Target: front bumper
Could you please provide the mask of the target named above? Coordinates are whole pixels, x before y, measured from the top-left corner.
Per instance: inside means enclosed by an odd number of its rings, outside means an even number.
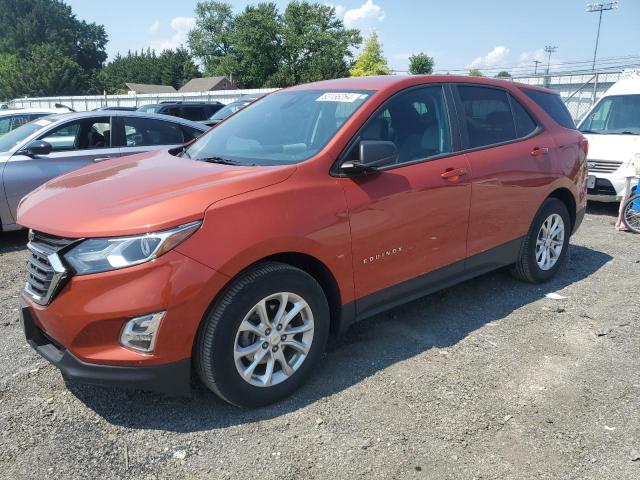
[[[30,309],[22,299],[21,301],[20,316],[27,341],[39,354],[60,370],[64,378],[69,380],[98,385],[145,390],[177,396],[190,394],[191,366],[189,359],[169,364],[141,367],[131,367],[93,364],[82,361],[48,337],[44,333],[34,322]]]
[[[37,305],[24,292],[20,300],[20,312],[28,343],[45,358],[61,370],[65,377],[88,383],[135,388],[173,394],[182,394],[188,391],[190,383],[190,367],[193,343],[201,321],[212,300],[229,279],[225,276],[173,250],[152,262],[107,273],[72,277],[48,306]],[[123,326],[131,318],[158,311],[166,312],[159,329],[153,354],[140,353],[123,347],[119,341]]]

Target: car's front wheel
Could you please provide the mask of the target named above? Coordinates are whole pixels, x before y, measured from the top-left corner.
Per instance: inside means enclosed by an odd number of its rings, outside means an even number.
[[[302,384],[319,359],[325,347],[329,331],[329,309],[323,290],[316,280],[304,271],[283,263],[269,262],[255,266],[240,276],[221,296],[205,319],[200,331],[194,353],[195,364],[200,377],[206,386],[225,400],[237,406],[256,407],[275,402],[289,395]]]
[[[564,203],[556,198],[548,198],[542,205],[533,221],[528,234],[523,241],[518,261],[513,265],[511,272],[518,279],[533,283],[545,282],[553,277],[562,265],[566,257],[569,245],[569,240],[571,232],[571,223],[568,211]]]

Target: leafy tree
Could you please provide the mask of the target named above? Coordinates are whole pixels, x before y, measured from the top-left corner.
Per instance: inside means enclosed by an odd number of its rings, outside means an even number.
[[[477,69],[473,69],[469,70],[469,76],[471,76],[482,77],[483,75],[481,71]]]
[[[118,55],[106,66],[102,70],[99,75],[99,80],[102,88],[110,93],[120,92],[126,89],[125,82],[170,85],[179,88],[188,81],[201,75],[187,50],[182,48],[175,50],[165,50],[159,56],[152,50],[137,52],[128,52],[126,56]]]
[[[505,71],[501,71],[494,77],[499,78],[511,78],[511,74],[509,72]]]
[[[334,8],[327,5],[296,1],[289,3],[282,17],[283,58],[278,72],[269,82],[280,87],[321,80],[348,76],[348,71],[353,57],[350,48],[362,42],[359,32],[354,29],[345,29],[342,21],[336,17]]]
[[[63,51],[54,45],[45,44],[33,47],[28,57],[19,63],[18,73],[18,84],[22,94],[33,96],[43,96],[76,94],[87,87],[89,80],[86,73],[79,64],[72,59],[64,55]]]
[[[361,76],[388,75],[391,73],[387,65],[387,61],[383,55],[381,42],[379,42],[377,33],[374,31],[371,35],[365,42],[363,50],[359,55],[353,67],[350,71],[350,75],[356,77]]]
[[[9,100],[20,95],[19,94],[18,83],[19,79],[17,75],[20,67],[17,56],[3,53],[0,53],[0,100]]]
[[[424,53],[418,53],[420,54],[411,55],[409,58],[410,65],[409,66],[409,72],[414,75],[423,74],[430,74],[433,72],[434,62],[433,58]]]
[[[229,76],[237,71],[237,63],[233,51],[233,35],[235,30],[234,17],[231,5],[225,2],[213,1],[200,1],[196,7],[196,26],[189,34],[188,44],[194,56],[202,61],[206,75],[220,75]]]
[[[103,26],[78,20],[72,11],[71,7],[60,0],[0,0],[0,53],[16,54],[20,58],[25,58],[31,54],[33,47],[40,45],[55,45],[62,55],[68,57],[78,64],[84,70],[100,69],[107,57],[105,49],[107,41],[107,36]]]
[[[282,14],[274,3],[260,3],[254,6],[248,6],[240,13],[234,16],[231,5],[222,2],[208,1],[199,2],[196,8],[197,21],[195,29],[189,33],[189,44],[194,56],[202,61],[206,74],[231,76],[241,86],[248,88],[268,86],[286,86],[303,82],[346,76],[352,61],[351,48],[360,45],[361,39],[357,30],[345,29],[343,22],[336,17],[334,7],[297,0],[290,3]]]

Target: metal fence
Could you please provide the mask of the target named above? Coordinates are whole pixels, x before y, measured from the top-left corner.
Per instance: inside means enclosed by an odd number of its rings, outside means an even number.
[[[99,96],[70,96],[48,97],[15,99],[9,102],[9,107],[20,108],[40,107],[47,108],[52,108],[57,104],[62,104],[70,107],[77,111],[87,111],[102,107],[138,107],[149,104],[153,104],[165,101],[204,101],[209,102],[218,101],[225,104],[232,102],[247,94],[258,93],[268,93],[277,89],[266,88],[264,89],[226,90],[192,93],[131,94]]]
[[[229,103],[248,93],[268,93],[277,89],[264,89],[240,90],[227,90],[193,93],[135,94],[96,96],[70,96],[16,99],[10,102],[10,107],[24,108],[29,107],[43,107],[52,108],[56,104],[66,105],[78,111],[85,111],[107,106],[137,107],[148,104],[158,103],[162,101],[219,101],[225,104]],[[549,75],[543,75],[528,77],[514,77],[510,79],[524,84],[543,86],[557,91],[565,102],[574,120],[580,119],[602,94],[616,82],[625,76],[627,72],[605,72],[601,73]]]

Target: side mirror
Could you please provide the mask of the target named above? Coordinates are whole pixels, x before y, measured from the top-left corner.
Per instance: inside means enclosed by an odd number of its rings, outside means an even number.
[[[51,153],[52,149],[52,145],[46,141],[40,140],[35,140],[30,143],[23,149],[17,152],[19,154],[30,156],[47,155]]]
[[[342,164],[341,169],[346,173],[365,173],[375,171],[381,167],[395,163],[398,155],[398,151],[394,142],[388,141],[364,140],[359,143],[359,157],[358,161],[349,161]]]

